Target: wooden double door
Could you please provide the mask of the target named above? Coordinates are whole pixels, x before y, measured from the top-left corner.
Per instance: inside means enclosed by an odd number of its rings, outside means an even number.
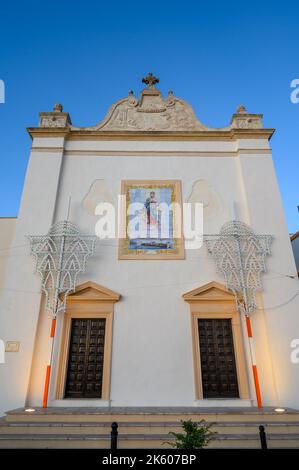
[[[65,398],[102,398],[102,392],[106,320],[102,318],[73,318],[71,322],[70,340],[65,388]],[[239,392],[231,319],[198,319],[198,324],[201,370],[202,380],[203,398],[239,398]]]
[[[106,320],[102,318],[99,319],[95,318],[73,318],[71,325],[70,341],[68,361],[65,389],[65,398],[101,398],[102,394],[103,368],[104,364],[104,355],[105,333]]]
[[[230,319],[198,319],[199,336],[200,356],[203,394],[203,398],[239,398],[238,380],[236,366],[232,327]]]

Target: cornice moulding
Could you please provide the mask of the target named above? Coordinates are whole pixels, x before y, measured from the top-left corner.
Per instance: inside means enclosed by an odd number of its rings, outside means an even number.
[[[188,132],[180,131],[171,132],[161,131],[140,131],[136,132],[128,131],[105,131],[81,129],[72,130],[71,128],[31,128],[26,128],[32,139],[36,137],[63,137],[67,140],[132,140],[161,141],[165,140],[172,141],[186,141],[223,140],[256,139],[265,139],[270,140],[276,129],[239,129],[204,131],[192,131]]]

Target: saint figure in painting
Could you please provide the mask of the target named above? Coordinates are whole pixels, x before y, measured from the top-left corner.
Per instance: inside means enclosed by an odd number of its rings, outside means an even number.
[[[149,196],[146,200],[144,204],[145,208],[146,208],[147,218],[147,224],[150,225],[157,225],[158,221],[157,202],[156,198],[155,191],[151,191]]]

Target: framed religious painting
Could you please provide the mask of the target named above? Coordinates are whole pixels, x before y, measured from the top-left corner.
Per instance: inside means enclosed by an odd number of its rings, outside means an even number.
[[[182,215],[181,184],[179,180],[129,180],[122,181],[121,190],[120,206],[119,245],[119,259],[151,260],[160,259],[184,259],[184,249]]]

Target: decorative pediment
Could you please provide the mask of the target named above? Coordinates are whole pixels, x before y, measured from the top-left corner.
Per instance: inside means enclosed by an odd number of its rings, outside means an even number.
[[[226,289],[224,285],[214,281],[209,283],[183,294],[183,299],[188,302],[203,301],[217,301],[222,300],[234,301],[234,296],[232,292]]]
[[[230,125],[220,128],[214,128],[204,125],[196,116],[191,106],[185,101],[174,96],[172,91],[169,91],[167,97],[163,97],[159,89],[154,86],[160,81],[150,73],[141,81],[147,86],[141,92],[139,98],[135,97],[131,90],[126,98],[121,99],[112,105],[104,119],[95,126],[81,127],[73,126],[69,115],[63,112],[63,108],[61,104],[56,104],[52,112],[44,112],[40,113],[39,127],[48,129],[53,132],[59,128],[63,128],[69,133],[74,131],[85,132],[111,132],[115,133],[124,132],[171,132],[212,132],[237,130],[242,131],[250,129],[257,131],[263,127],[262,122],[262,115],[249,113],[243,105],[238,107],[235,114],[233,114]],[[272,136],[273,130],[268,130],[272,132],[266,135]],[[31,133],[33,129],[28,130]]]
[[[87,300],[93,301],[97,301],[116,302],[120,299],[121,295],[115,292],[92,281],[88,281],[84,283],[77,286],[75,291],[68,296],[68,302],[76,301],[80,300],[89,301]]]
[[[89,128],[94,130],[125,131],[184,131],[188,130],[193,131],[198,131],[208,129],[197,118],[191,106],[181,99],[174,97],[172,91],[169,91],[167,98],[163,98],[161,92],[154,86],[159,80],[152,76],[152,74],[148,74],[142,81],[149,86],[141,91],[139,99],[134,96],[132,91],[130,91],[128,97],[118,101],[112,106],[104,119],[96,126]]]

